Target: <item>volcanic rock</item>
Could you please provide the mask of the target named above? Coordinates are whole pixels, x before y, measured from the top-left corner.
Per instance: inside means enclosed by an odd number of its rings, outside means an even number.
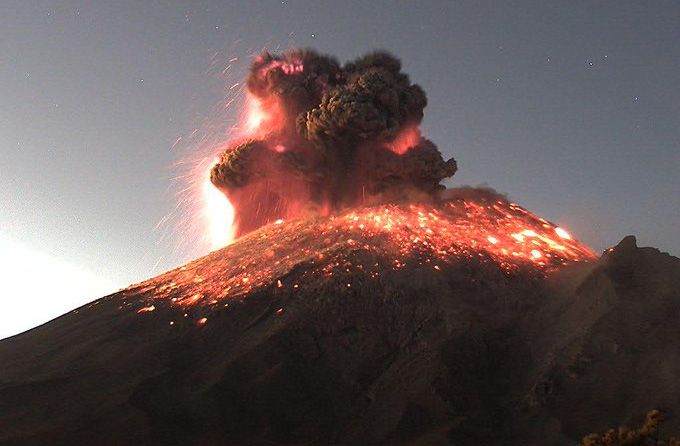
[[[429,257],[408,253],[397,266],[377,238],[362,240],[313,232],[319,222],[267,226],[191,264],[98,300],[25,333],[0,342],[0,445],[485,445],[575,445],[588,433],[635,421],[644,412],[655,407],[677,415],[666,423],[667,430],[680,433],[680,260],[651,248],[639,248],[630,236],[596,260],[569,263],[545,271],[527,265],[509,269],[492,256]],[[237,276],[241,288],[229,281]]]

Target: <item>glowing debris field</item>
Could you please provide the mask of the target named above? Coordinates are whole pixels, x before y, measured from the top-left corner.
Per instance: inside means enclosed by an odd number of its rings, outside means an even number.
[[[524,270],[542,274],[572,262],[582,262],[594,259],[596,254],[570,236],[566,231],[518,206],[497,197],[454,199],[439,205],[422,204],[388,205],[359,208],[334,216],[275,222],[239,239],[231,245],[177,269],[124,290],[122,294],[124,298],[142,295],[154,297],[137,310],[141,314],[155,310],[154,300],[167,300],[174,307],[229,305],[230,301],[261,287],[297,288],[301,285],[285,278],[296,265],[307,264],[304,274],[327,279],[352,273],[375,279],[388,270],[397,270],[409,267],[427,267],[440,272],[446,263],[470,261],[496,264],[508,274]],[[351,261],[349,253],[364,251],[372,254],[371,259],[381,259],[370,264],[362,264]]]

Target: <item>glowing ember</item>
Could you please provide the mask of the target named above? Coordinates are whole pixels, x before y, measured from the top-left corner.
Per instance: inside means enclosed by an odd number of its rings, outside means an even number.
[[[293,220],[268,225],[234,242],[231,246],[127,290],[127,296],[154,290],[156,299],[167,299],[171,305],[186,308],[198,305],[209,307],[225,299],[236,299],[259,287],[271,287],[275,289],[298,289],[307,274],[323,280],[337,276],[346,278],[342,286],[349,291],[357,285],[350,277],[360,274],[369,279],[379,278],[386,269],[398,270],[403,268],[425,266],[446,275],[446,266],[460,261],[495,263],[509,274],[523,270],[544,273],[569,263],[595,259],[594,253],[567,235],[566,231],[516,205],[497,198],[458,199],[438,205],[385,205],[355,209],[339,215],[322,218]],[[294,267],[304,263],[310,265],[296,282],[283,280]],[[355,264],[350,259],[350,253],[367,252],[375,260],[366,264]]]

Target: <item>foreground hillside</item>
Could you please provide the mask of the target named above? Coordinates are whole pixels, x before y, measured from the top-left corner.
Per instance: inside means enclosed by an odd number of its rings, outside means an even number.
[[[568,244],[580,261],[539,262],[535,254],[514,263],[502,259],[491,248],[475,251],[460,243],[443,254],[434,239],[425,239],[429,250],[402,250],[378,230],[363,236],[331,221],[271,226],[188,265],[99,300],[26,333],[0,342],[0,445],[202,445],[211,444],[270,445],[380,444],[389,445],[574,445],[587,433],[634,421],[647,410],[658,407],[680,416],[680,260],[651,248],[638,248],[631,236],[596,260]],[[671,417],[665,426],[680,433],[680,420]]]

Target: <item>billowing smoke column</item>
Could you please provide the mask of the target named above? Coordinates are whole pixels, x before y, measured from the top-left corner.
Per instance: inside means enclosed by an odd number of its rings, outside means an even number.
[[[238,237],[272,221],[308,214],[325,214],[352,206],[390,201],[434,199],[443,187],[440,182],[456,173],[456,160],[445,161],[434,144],[420,135],[419,127],[427,101],[424,91],[401,72],[400,61],[387,53],[371,53],[342,66],[333,58],[308,50],[295,49],[280,55],[263,54],[253,62],[246,85],[256,113],[250,117],[251,138],[229,146],[211,172],[211,182],[227,195],[235,209]]]

